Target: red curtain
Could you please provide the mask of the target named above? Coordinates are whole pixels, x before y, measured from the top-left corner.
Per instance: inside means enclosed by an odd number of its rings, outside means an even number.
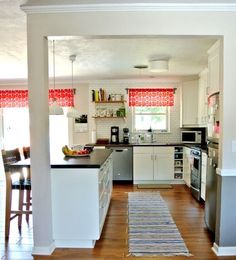
[[[56,90],[50,89],[49,92],[49,105],[51,105],[53,103],[54,97],[57,101],[58,105],[66,107],[73,107],[74,105],[74,90],[72,89],[54,89]]]
[[[12,107],[27,107],[28,105],[28,90],[0,90],[0,106],[1,108]]]
[[[155,106],[174,106],[174,89],[172,88],[159,88],[153,89],[147,88],[144,88],[140,89],[129,89],[129,106],[148,106],[146,107]]]
[[[0,106],[1,108],[18,107],[28,107],[28,90],[0,90]],[[72,89],[61,89],[51,90],[50,88],[49,93],[49,105],[51,105],[53,101],[54,98],[56,98],[58,103],[60,106],[69,107],[74,106],[74,90]]]

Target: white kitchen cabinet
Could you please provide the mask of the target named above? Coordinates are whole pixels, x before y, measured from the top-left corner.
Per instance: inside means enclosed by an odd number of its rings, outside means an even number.
[[[57,168],[51,170],[52,186],[52,204],[53,226],[53,237],[56,247],[73,248],[93,248],[96,242],[100,237],[105,219],[108,209],[111,197],[112,189],[112,180],[113,176],[112,171],[112,158],[110,155],[108,158],[100,168]]]
[[[207,125],[208,119],[208,102],[207,98],[208,98],[207,94],[208,84],[208,70],[206,67],[199,75],[199,80],[198,99],[198,125],[204,127],[208,126]]]
[[[184,176],[183,174],[184,178],[184,181],[187,186],[190,187],[190,182],[191,166],[191,158],[190,154],[191,148],[187,147],[184,147],[183,151],[184,155]]]
[[[152,152],[149,152],[145,147],[142,149],[144,150],[139,153],[135,153],[135,147],[134,149],[133,158],[133,162],[134,180],[136,181],[153,180],[153,157]]]
[[[193,80],[189,81],[183,82],[182,87],[182,127],[192,127],[197,125],[198,123],[198,80]]]
[[[170,181],[174,179],[174,147],[158,147],[153,146],[145,147],[142,146],[138,147],[133,147],[133,160],[134,180],[134,184],[143,183],[150,183]]]
[[[207,154],[204,152],[202,152],[202,156],[201,171],[201,197],[205,202],[206,186],[206,181],[207,165]]]
[[[217,41],[208,51],[208,61],[209,77],[209,81],[208,96],[209,96],[217,92],[219,92],[220,88],[220,84],[221,58],[221,50],[220,41]]]

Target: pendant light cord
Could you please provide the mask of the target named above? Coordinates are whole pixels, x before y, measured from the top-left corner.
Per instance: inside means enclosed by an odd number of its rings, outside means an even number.
[[[72,86],[72,90],[74,88],[73,75],[73,65],[74,61],[75,60],[71,59],[72,64],[71,67],[72,74],[71,72],[72,78],[71,77]]]
[[[73,67],[74,62],[76,59],[76,55],[73,55],[69,56],[69,58],[71,62],[71,75],[72,89],[74,89],[74,74],[73,69],[74,65]]]

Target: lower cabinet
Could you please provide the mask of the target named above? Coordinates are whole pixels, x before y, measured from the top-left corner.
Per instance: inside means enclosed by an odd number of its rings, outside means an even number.
[[[157,147],[151,146],[145,147],[142,146],[138,147],[133,147],[133,162],[134,180],[134,184],[143,183],[154,183],[161,182],[170,181],[174,179],[174,147]]]
[[[108,209],[111,197],[112,189],[113,170],[112,163],[112,158],[111,155],[100,168],[51,169],[52,183],[52,205],[53,227],[53,238],[56,247],[73,248],[93,248],[96,242],[100,237]]]
[[[201,197],[205,202],[206,186],[206,180],[207,164],[207,154],[203,152],[202,153],[202,157],[201,172]]]
[[[183,161],[184,161],[183,163],[184,167],[183,172],[184,172],[183,176],[185,184],[189,187],[190,187],[190,182],[191,166],[191,158],[190,153],[191,149],[188,147],[183,147],[184,158]]]

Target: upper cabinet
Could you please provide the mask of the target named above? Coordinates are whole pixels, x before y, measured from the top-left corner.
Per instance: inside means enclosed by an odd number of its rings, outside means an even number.
[[[217,41],[208,51],[208,66],[209,72],[208,80],[209,78],[208,96],[209,96],[217,92],[219,92],[220,88],[220,82],[221,64],[221,59],[222,55],[221,54],[221,50],[220,41]]]
[[[206,67],[199,75],[199,79],[198,96],[198,125],[204,127],[206,127],[208,118],[207,119],[208,107],[207,93],[208,87],[208,70]]]
[[[192,81],[183,82],[182,89],[182,127],[190,127],[197,126],[198,124],[198,80],[190,80]]]

